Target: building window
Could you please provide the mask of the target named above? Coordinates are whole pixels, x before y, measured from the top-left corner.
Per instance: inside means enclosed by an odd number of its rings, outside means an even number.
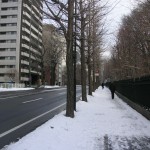
[[[0,57],[0,60],[5,60],[5,57]]]
[[[17,18],[17,15],[5,15],[1,16],[2,19],[9,18]]]
[[[17,23],[6,23],[8,24],[4,23],[6,24],[3,23],[1,24],[0,25],[0,26],[4,26],[2,27],[7,26],[17,26]]]
[[[14,56],[10,56],[10,60],[15,60],[17,58]]]
[[[0,65],[0,68],[15,68],[15,65]]]
[[[0,32],[0,35],[13,35],[18,33],[15,31],[9,31],[7,32]]]
[[[17,58],[14,56],[8,56],[4,57],[0,57],[0,60],[15,60]]]
[[[18,2],[18,0],[2,0],[2,3],[14,2]]]
[[[4,77],[4,74],[0,74],[0,77]]]
[[[9,51],[16,51],[16,48],[0,48],[0,52]]]
[[[12,40],[0,40],[0,43],[16,43],[16,40],[14,39]]]
[[[18,10],[18,7],[2,7],[1,9],[2,11],[13,10]]]
[[[5,65],[0,65],[0,68],[5,68]]]

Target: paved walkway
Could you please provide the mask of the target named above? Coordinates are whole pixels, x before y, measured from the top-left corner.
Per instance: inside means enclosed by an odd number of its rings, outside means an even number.
[[[113,101],[110,97],[111,95],[109,89],[105,88],[104,90],[98,89],[94,94],[94,96],[98,98],[102,98],[102,102],[105,99],[104,105],[106,105],[101,108],[105,107],[104,110],[108,112],[104,112],[103,116],[107,117],[108,121],[105,125],[109,127],[104,128],[105,136],[99,138],[98,140],[100,144],[99,143],[100,150],[102,149],[107,150],[150,150],[150,121],[149,121],[140,114],[134,110],[115,95],[115,99]],[[103,96],[98,95],[99,92],[103,93]],[[113,131],[109,131],[109,129],[111,130]]]

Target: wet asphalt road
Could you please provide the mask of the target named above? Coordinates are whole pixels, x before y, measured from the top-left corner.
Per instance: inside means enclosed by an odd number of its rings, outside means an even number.
[[[63,87],[62,88],[54,89],[44,89],[44,88],[26,91],[6,92],[0,92],[0,149],[4,146],[22,137],[36,128],[48,120],[61,111],[65,109],[66,103],[66,89],[67,88]],[[77,86],[77,96],[78,98],[81,94],[81,88]]]

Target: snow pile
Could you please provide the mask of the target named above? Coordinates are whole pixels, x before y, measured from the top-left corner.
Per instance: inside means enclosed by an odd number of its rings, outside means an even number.
[[[35,88],[0,88],[0,92],[9,91],[16,91],[27,90],[31,90]],[[44,88],[57,88],[61,86],[54,85],[56,86],[52,86],[46,85],[48,86],[44,86]],[[42,86],[41,85],[41,87],[42,87]]]
[[[7,91],[13,91],[26,90],[31,90],[35,88],[0,88],[0,92]]]
[[[123,141],[127,143],[123,137],[128,137],[128,139],[132,139],[133,137],[140,138],[145,137],[149,137],[150,126],[150,122],[134,110],[131,108],[115,95],[115,99],[113,100],[111,99],[111,95],[108,89],[101,90],[101,87],[95,91],[92,96],[88,96],[88,103],[81,101],[77,102],[77,112],[75,112],[75,118],[71,118],[65,117],[65,111],[56,116],[40,127],[31,133],[19,140],[18,142],[10,144],[5,150],[95,150],[106,149],[109,144],[110,138],[114,142],[113,146],[114,150],[121,150],[121,146],[118,146],[117,140],[121,140],[121,144],[124,146],[122,147],[128,149],[123,145]]]
[[[56,88],[61,87],[57,85],[53,86],[47,85],[43,87],[46,88]]]

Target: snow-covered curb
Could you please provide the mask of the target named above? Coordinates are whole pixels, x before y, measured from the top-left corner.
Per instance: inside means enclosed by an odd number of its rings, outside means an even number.
[[[31,90],[35,88],[0,88],[0,92],[7,91],[16,91],[27,90]]]

